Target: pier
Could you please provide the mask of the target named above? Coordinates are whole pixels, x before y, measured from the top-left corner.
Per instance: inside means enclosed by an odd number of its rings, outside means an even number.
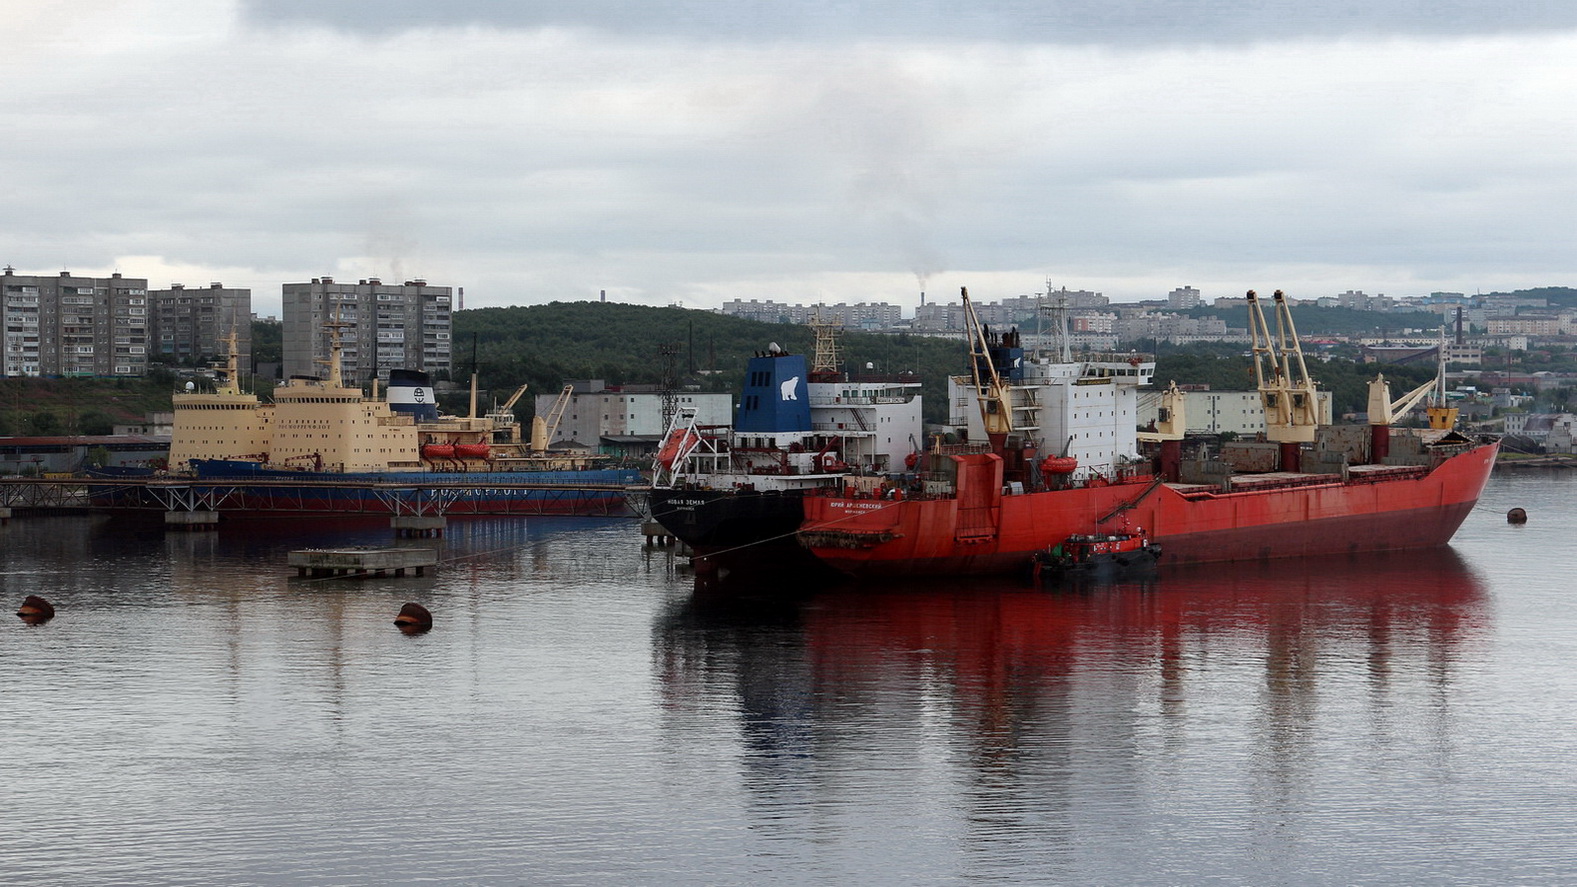
[[[0,478],[0,508],[124,512],[142,511],[212,513],[229,516],[250,513],[437,517],[464,515],[523,516],[566,514],[590,516],[628,516],[624,484],[463,483],[438,479],[417,482],[355,481],[262,478],[202,479],[169,476],[140,478]]]
[[[404,576],[407,570],[414,570],[415,575],[422,576],[425,568],[437,566],[438,555],[436,550],[425,548],[398,548],[394,549],[310,549],[289,552],[288,565],[296,568],[298,577],[326,578],[364,578],[368,576],[382,576],[390,573],[398,577]]]
[[[217,529],[219,522],[219,513],[212,511],[166,511],[164,517],[164,522],[166,529],[188,531],[208,531]]]

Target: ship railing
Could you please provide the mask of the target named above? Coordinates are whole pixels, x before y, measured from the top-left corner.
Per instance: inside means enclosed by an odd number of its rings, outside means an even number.
[[[1088,363],[1111,364],[1121,363],[1135,366],[1147,363],[1153,364],[1156,360],[1154,353],[1138,352],[1086,352],[1076,356],[1078,360]]]
[[[831,397],[823,396],[810,397],[810,405],[817,407],[856,406],[865,406],[908,403],[912,401],[912,397],[889,395],[857,396],[845,396],[840,395]]]
[[[934,445],[927,451],[941,455],[970,455],[991,452],[991,446],[988,441],[978,443],[942,444]]]

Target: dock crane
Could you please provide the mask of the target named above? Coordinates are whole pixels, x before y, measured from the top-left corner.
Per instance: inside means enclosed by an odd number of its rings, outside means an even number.
[[[557,430],[574,390],[573,385],[565,385],[546,416],[537,416],[533,418],[530,447],[533,452],[545,452]]]

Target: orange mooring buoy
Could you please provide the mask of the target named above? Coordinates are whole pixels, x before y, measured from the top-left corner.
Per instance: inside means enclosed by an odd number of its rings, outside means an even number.
[[[1527,522],[1527,514],[1523,508],[1518,507],[1510,510],[1507,514],[1507,522],[1513,524],[1522,524]]]
[[[54,608],[47,600],[35,595],[28,595],[15,614],[27,624],[41,624],[50,620],[55,614]]]
[[[393,622],[403,632],[410,634],[425,632],[432,628],[433,620],[431,613],[424,607],[415,603],[405,603]]]

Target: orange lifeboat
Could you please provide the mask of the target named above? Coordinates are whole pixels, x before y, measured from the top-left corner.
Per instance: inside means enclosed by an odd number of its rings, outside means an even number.
[[[682,435],[671,435],[664,441],[657,458],[664,468],[670,469],[700,441],[700,436],[694,432],[687,429]]]
[[[1065,475],[1073,473],[1078,468],[1078,461],[1076,457],[1068,456],[1049,456],[1040,463],[1041,471],[1046,474]]]
[[[426,444],[421,447],[421,454],[422,458],[430,460],[445,459],[452,459],[456,454],[456,449],[454,445],[450,444]]]
[[[457,457],[465,459],[487,459],[490,452],[490,446],[484,442],[475,444],[458,444],[453,447],[454,453]]]

